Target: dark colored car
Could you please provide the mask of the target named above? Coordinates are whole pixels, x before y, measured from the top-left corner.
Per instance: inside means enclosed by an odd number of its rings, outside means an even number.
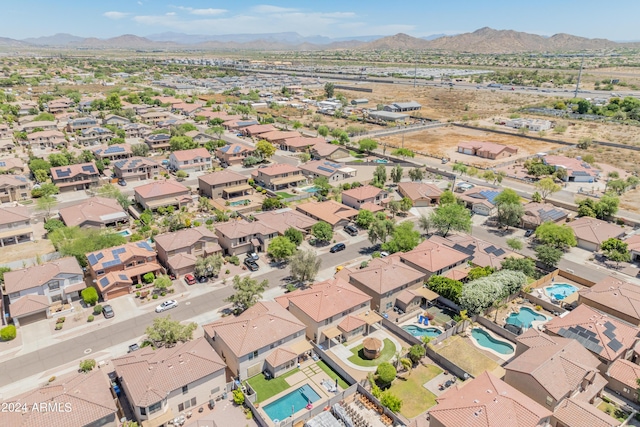
[[[344,227],[345,232],[351,236],[355,236],[359,233],[358,232],[357,228],[352,225],[348,225]]]
[[[102,308],[102,314],[103,314],[105,318],[110,318],[114,317],[115,314],[111,306],[109,305],[103,305]]]
[[[253,260],[249,258],[248,258],[244,260],[244,265],[251,271],[257,271],[259,268],[258,264]]]
[[[338,243],[331,248],[330,251],[332,253],[338,252],[343,250],[346,249],[346,245],[343,243]]]
[[[118,185],[123,186],[127,186],[127,182],[123,179],[120,179],[117,181]]]
[[[192,285],[196,283],[196,280],[194,276],[190,274],[188,274],[184,276],[184,280],[188,285]]]
[[[130,353],[139,350],[139,346],[137,343],[135,344],[130,345],[128,349],[128,353]]]
[[[197,280],[200,283],[206,283],[208,280],[209,279],[205,276],[200,276],[202,277],[198,277]]]
[[[525,232],[524,237],[528,238],[529,237],[533,235],[534,234],[534,230],[532,229],[530,229]]]

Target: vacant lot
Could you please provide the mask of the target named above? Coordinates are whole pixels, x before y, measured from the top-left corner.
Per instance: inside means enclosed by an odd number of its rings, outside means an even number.
[[[29,260],[37,258],[39,256],[55,252],[55,249],[50,240],[43,239],[37,241],[22,243],[15,245],[5,246],[4,248],[0,248],[0,263],[8,263],[22,260],[26,260],[28,267],[29,263]]]

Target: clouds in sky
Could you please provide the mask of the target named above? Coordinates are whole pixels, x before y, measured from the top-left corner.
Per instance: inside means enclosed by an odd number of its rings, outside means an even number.
[[[123,19],[130,15],[129,13],[114,11],[109,11],[104,13],[103,12],[103,16],[107,18],[116,20]]]

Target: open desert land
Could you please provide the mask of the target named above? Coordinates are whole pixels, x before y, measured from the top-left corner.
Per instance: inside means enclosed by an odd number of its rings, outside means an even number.
[[[620,198],[620,208],[629,211],[636,212],[640,212],[640,188],[636,188],[635,190],[628,191],[623,194]]]

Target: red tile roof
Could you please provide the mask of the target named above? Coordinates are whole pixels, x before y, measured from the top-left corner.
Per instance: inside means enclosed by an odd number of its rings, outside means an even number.
[[[148,184],[137,187],[133,190],[144,199],[149,199],[157,197],[167,197],[175,195],[189,194],[189,189],[183,185],[175,181],[167,180],[159,180]]]
[[[404,253],[397,254],[403,261],[407,261],[429,272],[433,273],[456,264],[469,258],[469,255],[430,240],[424,241],[411,251]]]
[[[618,359],[612,363],[607,372],[608,376],[621,382],[631,389],[635,391],[638,387],[637,379],[640,378],[640,366],[625,359]]]

